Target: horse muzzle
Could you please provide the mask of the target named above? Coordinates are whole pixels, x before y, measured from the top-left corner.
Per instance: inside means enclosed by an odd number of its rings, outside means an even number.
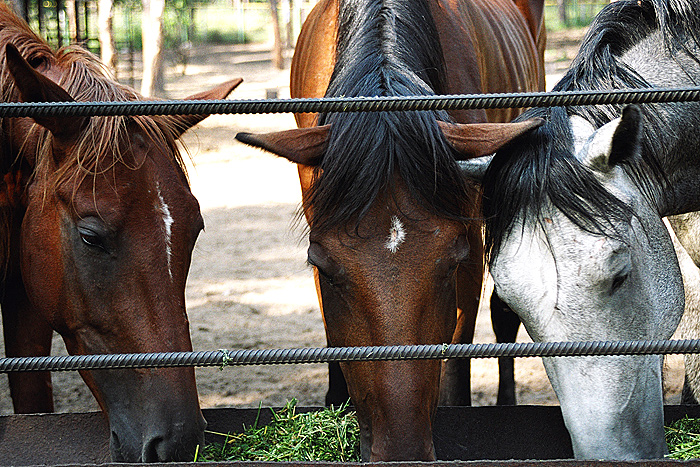
[[[192,461],[198,445],[203,445],[206,424],[200,408],[192,368],[153,370],[112,370],[93,372],[104,397],[103,408],[107,414],[111,433],[110,446],[112,462],[161,462]]]
[[[206,423],[200,412],[198,419],[187,422],[179,422],[168,425],[145,426],[145,431],[135,430],[133,425],[121,426],[110,422],[111,430],[110,449],[112,461],[116,462],[141,463],[166,462],[180,462],[193,461],[197,445],[204,445],[204,430]]]
[[[432,461],[436,459],[432,436],[433,415],[437,404],[439,365],[423,362],[373,362],[370,366],[364,365],[366,370],[373,370],[360,379],[357,373],[347,380],[355,383],[349,389],[356,409],[361,429],[361,452],[363,461],[377,462],[390,461]],[[364,387],[358,388],[358,383]]]

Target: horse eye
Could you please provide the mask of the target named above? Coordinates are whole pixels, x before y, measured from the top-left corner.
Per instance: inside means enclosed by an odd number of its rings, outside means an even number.
[[[309,266],[316,268],[316,269],[321,277],[332,283],[332,279],[331,275],[324,271],[324,269],[314,262],[310,256],[309,256],[306,261]]]
[[[98,247],[102,247],[102,242],[99,235],[93,231],[83,228],[79,228],[78,230],[81,238],[84,243],[91,246]]]
[[[335,285],[342,274],[342,269],[331,259],[320,245],[312,241],[308,249],[307,264],[316,268],[320,276],[332,285]]]
[[[624,272],[615,276],[612,281],[611,286],[611,292],[614,292],[613,293],[619,289],[623,284],[629,276],[629,272]]]
[[[632,267],[629,250],[626,246],[622,245],[620,247],[616,248],[610,258],[609,269],[608,270],[612,277],[610,284],[610,294],[615,293],[625,282],[632,272]]]
[[[80,236],[83,243],[93,248],[98,248],[104,251],[107,251],[104,240],[101,235],[93,230],[83,227],[79,227],[78,232]]]

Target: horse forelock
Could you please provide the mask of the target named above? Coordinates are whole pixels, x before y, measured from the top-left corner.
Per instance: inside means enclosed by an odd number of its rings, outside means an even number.
[[[63,162],[61,169],[53,176],[57,184],[74,181],[104,172],[119,164],[135,169],[139,167],[144,159],[134,158],[130,151],[134,147],[131,143],[134,125],[144,137],[147,145],[165,147],[172,157],[172,162],[185,172],[184,164],[175,137],[176,131],[164,119],[148,116],[105,116],[89,118],[79,137],[73,150]],[[67,47],[59,50],[56,54],[58,66],[65,70],[59,83],[77,102],[99,101],[124,102],[143,100],[136,91],[113,80],[104,66],[93,54],[81,48]],[[50,144],[45,144],[36,158],[40,161],[49,161]],[[52,138],[48,131],[43,130],[47,143]]]
[[[18,101],[18,92],[7,67],[4,55],[5,46],[10,43],[15,46],[26,60],[36,67],[43,63],[47,67],[60,71],[61,78],[58,83],[77,101],[135,101],[143,98],[134,90],[115,81],[107,69],[94,54],[78,46],[68,46],[55,51],[41,38],[33,32],[23,20],[16,16],[6,4],[0,2],[0,55],[1,59],[0,88],[5,101]],[[76,149],[65,163],[60,177],[54,177],[60,181],[86,174],[94,173],[118,163],[133,165],[132,161],[125,159],[123,143],[129,139],[128,125],[132,122],[140,128],[151,143],[166,146],[172,154],[173,160],[184,172],[184,164],[176,143],[176,131],[162,118],[145,116],[90,117],[76,144]],[[36,124],[30,135],[46,142],[51,140],[50,133]],[[50,144],[40,144],[37,148],[37,162],[48,161]]]
[[[413,199],[428,211],[438,215],[462,220],[474,201],[455,161],[454,152],[438,128],[437,120],[450,121],[445,112],[419,112],[407,113],[375,112],[369,113],[340,113],[320,115],[319,124],[331,124],[328,146],[311,188],[309,203],[313,206],[311,224],[314,229],[325,229],[361,220],[376,200],[382,195],[395,196],[395,177],[399,177]],[[326,95],[332,97],[426,95],[444,92],[445,65],[437,31],[429,5],[426,0],[343,0],[339,8],[339,26],[336,63]]]

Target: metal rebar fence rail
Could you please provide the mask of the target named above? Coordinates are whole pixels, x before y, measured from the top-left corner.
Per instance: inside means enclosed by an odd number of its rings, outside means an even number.
[[[700,87],[683,88],[606,90],[600,91],[550,92],[488,94],[341,98],[250,100],[173,100],[117,102],[63,102],[41,103],[0,103],[0,117],[92,116],[139,115],[179,115],[285,113],[410,111],[458,110],[596,105],[700,102]]]
[[[249,350],[219,350],[215,351],[65,356],[0,358],[0,373],[35,371],[57,371],[171,367],[195,367],[245,365],[290,364],[362,361],[468,358],[521,357],[573,357],[700,353],[700,340],[657,340],[653,341],[613,341],[480,344],[461,344],[355,347],[310,348]]]

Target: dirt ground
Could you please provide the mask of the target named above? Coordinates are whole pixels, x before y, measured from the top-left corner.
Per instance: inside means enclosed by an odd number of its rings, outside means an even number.
[[[291,128],[295,122],[290,114],[276,115],[231,115],[210,117],[184,138],[194,164],[189,168],[192,188],[200,203],[206,226],[196,245],[187,290],[187,300],[194,350],[305,347],[325,346],[323,325],[318,307],[311,271],[305,263],[307,243],[301,227],[295,223],[300,196],[295,166],[286,161],[243,146],[233,139],[238,131],[260,132]],[[326,365],[233,367],[221,371],[215,368],[196,370],[202,407],[233,406],[240,407],[277,406],[295,397],[302,406],[322,405],[327,383]],[[243,77],[245,81],[233,94],[233,98],[265,98],[270,92],[289,97],[288,70],[276,70],[270,65],[268,45],[253,46],[211,46],[193,49],[186,67],[171,62],[168,67],[166,89],[168,97],[181,98],[235,77]],[[516,360],[517,397],[520,404],[558,404],[539,359]],[[96,404],[76,373],[55,373],[54,378],[57,411],[97,410]],[[551,34],[547,56],[548,87],[558,78],[574,55],[581,36],[580,32]],[[497,386],[497,365],[494,359],[472,361],[472,392],[475,405],[494,405]],[[667,367],[668,402],[677,402],[682,379],[682,359],[674,357]],[[478,319],[475,342],[495,342],[490,325],[488,309],[482,309]],[[0,413],[11,413],[11,403],[5,384],[0,384]],[[56,338],[54,354],[65,354],[61,341]],[[529,341],[526,333],[521,329],[518,341]]]

